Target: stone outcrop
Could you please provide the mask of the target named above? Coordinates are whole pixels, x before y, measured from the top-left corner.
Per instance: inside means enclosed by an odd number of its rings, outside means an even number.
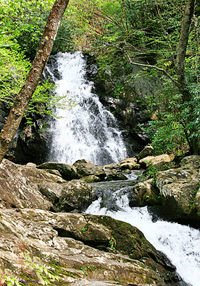
[[[72,166],[68,164],[60,163],[50,162],[46,162],[36,167],[39,169],[51,170],[55,170],[59,171],[63,179],[68,180],[79,179],[80,177],[75,166]]]
[[[199,228],[200,224],[200,156],[194,155],[183,158],[180,163],[176,165],[175,162],[160,162],[155,164],[152,164],[158,160],[148,161],[150,167],[146,169],[143,176],[144,180],[134,185],[129,195],[130,202],[130,206],[149,206],[160,205],[160,207],[156,207],[156,214],[163,217],[163,218],[188,224]]]
[[[82,159],[83,160],[78,160],[72,165],[77,168],[76,169],[80,177],[86,177],[91,175],[95,175],[95,176],[100,178],[102,181],[106,176],[106,174],[103,168],[104,167],[101,167],[88,160]]]
[[[198,225],[200,222],[200,206],[199,202],[200,194],[200,156],[193,155],[184,158],[181,162],[181,167],[174,169],[170,169],[162,172],[158,172],[156,179],[156,185],[160,192],[162,200],[163,209],[165,213],[169,218],[177,220],[197,220]]]
[[[0,165],[0,208],[34,208],[46,210],[61,211],[82,211],[86,209],[96,197],[92,187],[85,182],[77,180],[73,180],[68,182],[65,180],[55,171],[51,173],[43,169],[38,169],[31,165],[29,166],[18,165],[4,159]]]
[[[132,158],[123,159],[119,164],[119,168],[122,170],[128,169],[130,170],[139,169],[140,167],[141,166],[137,163],[137,159],[136,157],[132,157]]]
[[[57,213],[42,210],[26,209],[6,209],[0,211],[0,265],[1,271],[0,276],[3,283],[5,276],[16,278],[24,283],[35,281],[34,285],[38,285],[42,276],[46,278],[53,285],[102,285],[132,285],[177,285],[180,278],[176,275],[174,267],[164,255],[156,250],[145,238],[141,232],[136,228],[126,223],[121,222],[105,216],[97,216],[77,214]],[[49,276],[51,270],[54,274]],[[53,281],[56,276],[57,280]]]
[[[139,162],[143,168],[144,167],[147,168],[147,167],[156,165],[162,162],[171,162],[172,160],[172,158],[167,154],[161,154],[163,155],[153,156],[149,156],[142,158],[144,159],[139,160]]]

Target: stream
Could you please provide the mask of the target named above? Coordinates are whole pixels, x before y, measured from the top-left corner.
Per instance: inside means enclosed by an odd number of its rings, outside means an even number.
[[[47,65],[47,70],[56,84],[55,95],[62,97],[61,106],[55,110],[56,119],[51,123],[52,135],[52,146],[49,160],[57,162],[72,164],[77,160],[83,158],[89,160],[98,165],[103,165],[119,161],[127,157],[127,153],[121,132],[118,128],[116,120],[112,114],[104,108],[96,94],[92,92],[93,82],[86,80],[86,62],[80,51],[73,53],[60,53],[55,56],[56,65],[51,66]],[[183,279],[189,285],[196,286],[200,286],[200,231],[191,227],[174,223],[159,220],[153,222],[146,206],[142,208],[136,207],[132,208],[129,206],[128,193],[129,189],[124,182],[99,183],[100,192],[98,200],[94,201],[87,210],[87,213],[98,215],[107,215],[112,217],[129,223],[139,228],[150,242],[159,250],[166,254],[173,264],[177,267],[177,271]],[[133,174],[132,181],[133,185],[137,176]],[[55,77],[55,73],[59,73],[59,77]]]

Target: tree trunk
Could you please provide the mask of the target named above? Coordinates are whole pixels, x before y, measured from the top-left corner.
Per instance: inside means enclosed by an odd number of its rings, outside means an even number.
[[[68,4],[69,0],[56,0],[50,12],[43,35],[40,42],[39,47],[34,60],[31,68],[23,86],[20,92],[16,97],[5,124],[0,134],[0,163],[8,150],[11,142],[14,136],[17,131],[25,111],[32,96],[37,86],[48,59],[52,50],[53,45],[57,32],[60,22]]]
[[[193,98],[192,97],[187,88],[187,84],[185,78],[185,65],[186,51],[190,32],[190,28],[192,19],[194,12],[195,0],[188,0],[187,4],[186,5],[185,12],[182,21],[181,29],[178,47],[177,48],[177,54],[176,69],[176,73],[178,77],[179,89],[182,95],[183,99],[184,102],[189,101]]]
[[[186,51],[188,43],[190,28],[194,12],[194,9],[196,0],[188,0],[188,1],[186,5],[185,12],[182,21],[181,30],[178,47],[177,48],[176,75],[177,73],[178,79],[178,84],[179,90],[182,95],[182,99],[183,105],[188,104],[189,112],[187,119],[186,118],[187,123],[190,122],[194,121],[193,109],[193,105],[191,103],[193,96],[189,90],[185,77],[185,65]],[[198,130],[196,129],[194,125],[188,130],[187,125],[186,126],[185,132],[187,135],[187,137],[189,141],[190,151],[191,154],[200,154],[200,141],[198,136],[194,136],[198,134]]]

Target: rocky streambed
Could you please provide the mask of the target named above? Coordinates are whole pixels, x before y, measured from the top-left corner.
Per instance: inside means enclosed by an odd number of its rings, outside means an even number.
[[[43,282],[52,285],[180,285],[187,285],[176,272],[175,268],[166,256],[155,248],[145,237],[141,231],[127,223],[102,215],[97,216],[83,213],[92,202],[97,199],[101,191],[99,187],[95,187],[95,182],[108,181],[113,187],[116,183],[112,181],[114,180],[121,184],[128,184],[129,190],[130,206],[161,206],[161,209],[170,210],[173,215],[167,219],[193,221],[198,227],[200,215],[200,201],[199,178],[200,156],[190,156],[185,158],[177,165],[166,156],[160,157],[151,156],[147,158],[129,158],[119,163],[106,166],[98,166],[87,160],[80,160],[71,165],[50,162],[37,166],[31,163],[24,165],[18,165],[4,159],[0,165],[0,274],[2,283],[10,278],[14,278],[23,285],[37,285]],[[147,168],[142,182],[125,180],[133,169],[139,170],[141,166]]]

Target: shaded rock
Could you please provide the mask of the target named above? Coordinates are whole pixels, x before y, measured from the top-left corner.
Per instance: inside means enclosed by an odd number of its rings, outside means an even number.
[[[199,182],[200,178],[199,167],[199,156],[189,156],[182,161],[182,167],[174,169],[170,169],[162,172],[158,172],[156,179],[156,185],[158,188],[162,197],[163,212],[169,219],[181,221],[186,223],[190,220],[197,220],[197,225],[200,220],[200,215],[199,192],[200,186]]]
[[[94,164],[93,162],[83,159],[81,160],[79,160],[74,163],[73,166],[75,166],[80,177],[86,177],[84,176],[94,175],[98,177],[102,180],[106,177],[106,174],[103,168],[99,166]]]
[[[57,210],[62,210],[73,211],[71,210],[81,211],[88,207],[96,197],[92,187],[85,182],[77,180],[73,180],[69,182],[66,181],[57,174],[51,174],[45,170],[27,166],[17,165],[5,159],[4,159],[0,165],[0,208],[33,208],[56,211]]]
[[[73,210],[79,211],[84,211],[96,198],[95,192],[94,191],[90,185],[85,182],[81,180],[73,180],[67,183],[68,184],[63,185],[61,193],[59,197],[58,210],[61,211],[65,211],[69,212]]]
[[[145,146],[143,150],[137,155],[137,160],[140,160],[148,156],[152,156],[154,151],[154,148],[150,145],[146,145],[148,146]]]
[[[142,207],[143,206],[150,205],[161,204],[160,199],[159,191],[155,189],[154,183],[154,179],[150,179],[145,181],[140,182],[133,187],[133,191],[129,193],[129,205],[132,207],[138,206]]]
[[[119,180],[127,180],[127,178],[123,173],[119,172],[113,170],[113,171],[106,172],[106,181]]]
[[[147,168],[148,167],[153,165],[153,166],[161,162],[170,162],[172,161],[171,157],[167,154],[161,154],[163,155],[153,156],[148,156],[140,160],[139,161],[139,162],[142,166]]]
[[[189,164],[189,166],[191,166],[195,169],[199,169],[200,167],[200,156],[198,155],[190,155],[192,156],[188,156],[182,159],[181,161],[181,165],[182,167]]]
[[[56,170],[60,172],[61,176],[66,180],[71,180],[80,178],[75,167],[67,164],[61,163],[49,162],[47,162],[42,164],[38,166],[37,167],[37,168],[42,169]]]
[[[98,182],[102,180],[98,177],[94,175],[90,175],[82,178],[80,179],[88,183]]]
[[[44,269],[53,271],[58,276],[58,281],[50,281],[55,285],[86,285],[88,280],[90,285],[114,285],[117,279],[119,285],[135,284],[138,285],[178,285],[177,283],[180,279],[176,276],[174,267],[169,261],[166,256],[159,252],[147,241],[142,233],[136,228],[126,223],[121,222],[105,216],[97,216],[77,214],[55,213],[41,210],[25,209],[19,210],[0,210],[0,262],[1,274],[22,279],[28,283],[32,280],[38,280],[36,268],[42,265]],[[92,284],[94,280],[96,284]]]

